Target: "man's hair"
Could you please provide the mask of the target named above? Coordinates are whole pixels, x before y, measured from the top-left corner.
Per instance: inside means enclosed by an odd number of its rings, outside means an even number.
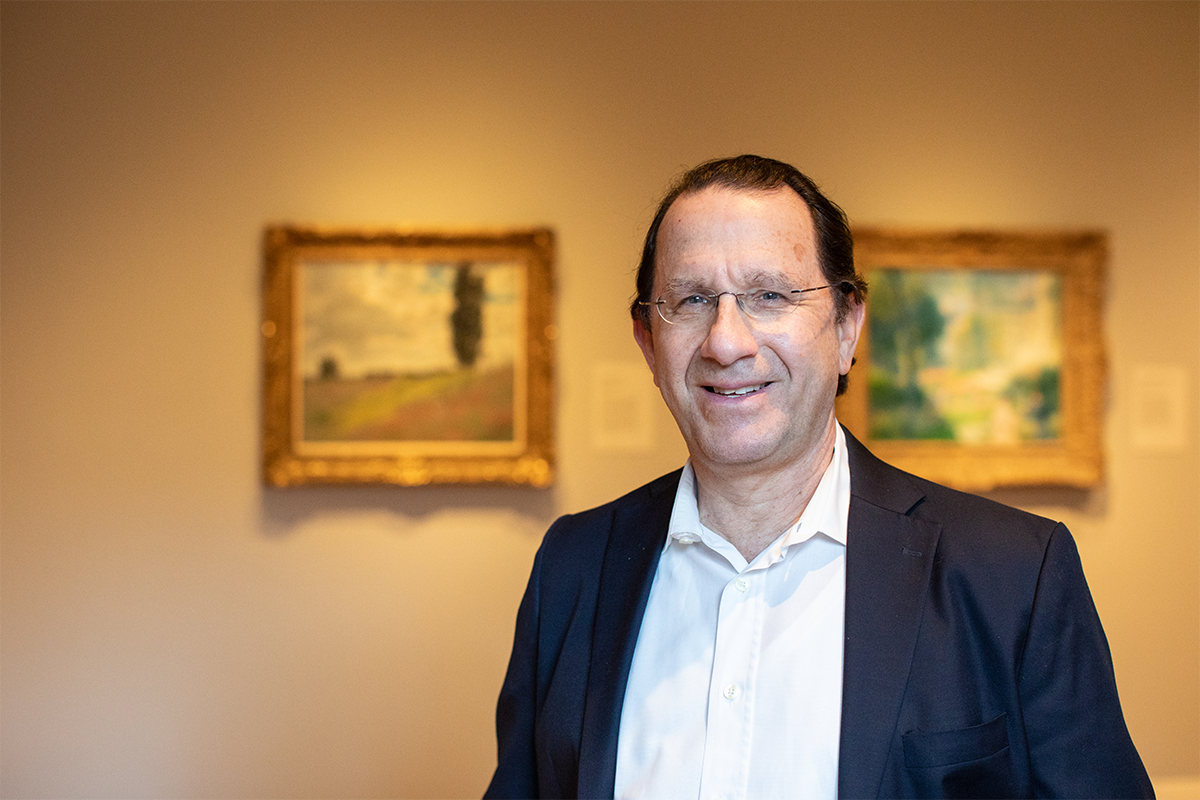
[[[832,284],[837,320],[842,321],[851,308],[851,302],[863,303],[867,289],[866,280],[854,269],[853,240],[846,216],[839,206],[824,196],[813,181],[794,167],[778,160],[752,155],[741,155],[730,158],[715,159],[698,165],[677,179],[661,202],[646,235],[636,280],[637,294],[630,306],[631,316],[649,330],[651,323],[650,303],[654,283],[657,237],[663,220],[672,203],[682,196],[713,187],[749,192],[768,192],[787,186],[794,190],[808,206],[814,225],[818,262],[827,283]],[[847,383],[847,375],[839,375],[837,394],[844,393]]]

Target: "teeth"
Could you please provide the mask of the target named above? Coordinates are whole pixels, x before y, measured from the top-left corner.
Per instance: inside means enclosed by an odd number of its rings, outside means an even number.
[[[764,388],[766,384],[757,385],[728,390],[724,390],[714,387],[711,389],[713,392],[722,396],[729,396],[729,397],[746,395]]]

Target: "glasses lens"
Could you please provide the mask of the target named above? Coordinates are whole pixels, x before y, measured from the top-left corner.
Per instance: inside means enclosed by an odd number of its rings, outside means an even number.
[[[820,286],[806,289],[790,290],[757,288],[743,292],[723,292],[715,294],[697,293],[663,293],[655,304],[664,320],[672,324],[695,325],[711,325],[716,317],[721,297],[727,294],[733,296],[740,310],[748,317],[762,321],[769,321],[785,315],[804,301],[807,294],[822,289],[834,288],[830,286]]]
[[[756,289],[745,293],[740,297],[742,309],[748,316],[758,319],[769,319],[787,313],[800,301],[800,294],[769,289]]]
[[[660,296],[655,304],[663,319],[673,324],[701,323],[708,315],[707,309],[715,304],[711,297],[701,294],[689,294],[667,293]]]

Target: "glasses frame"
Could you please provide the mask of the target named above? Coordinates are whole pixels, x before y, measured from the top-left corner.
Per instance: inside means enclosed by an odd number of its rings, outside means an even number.
[[[749,312],[742,299],[748,292],[721,291],[713,294],[695,293],[717,302],[714,308],[718,307],[720,297],[727,295],[733,296],[740,312],[750,319],[757,320],[761,318]],[[666,317],[662,309],[666,302],[661,293],[656,301],[638,301],[638,305],[655,307],[661,319],[668,324],[675,325],[681,324]],[[834,283],[813,287],[787,290],[787,294],[802,294],[826,289],[839,288],[846,285],[854,286],[848,281],[839,281]],[[792,306],[782,314],[790,313],[796,306]]]

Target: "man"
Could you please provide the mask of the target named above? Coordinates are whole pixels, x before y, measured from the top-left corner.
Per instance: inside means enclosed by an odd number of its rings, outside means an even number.
[[[834,397],[844,386],[864,319],[865,284],[855,270],[845,215],[804,175],[777,160],[743,156],[706,163],[686,174],[666,196],[647,234],[632,311],[634,335],[690,450],[687,466],[602,507],[558,520],[544,538],[518,616],[515,644],[497,709],[499,760],[488,797],[793,798],[926,797],[1153,797],[1152,789],[1122,718],[1107,644],[1070,535],[1062,525],[930,483],[881,463],[834,420]]]

